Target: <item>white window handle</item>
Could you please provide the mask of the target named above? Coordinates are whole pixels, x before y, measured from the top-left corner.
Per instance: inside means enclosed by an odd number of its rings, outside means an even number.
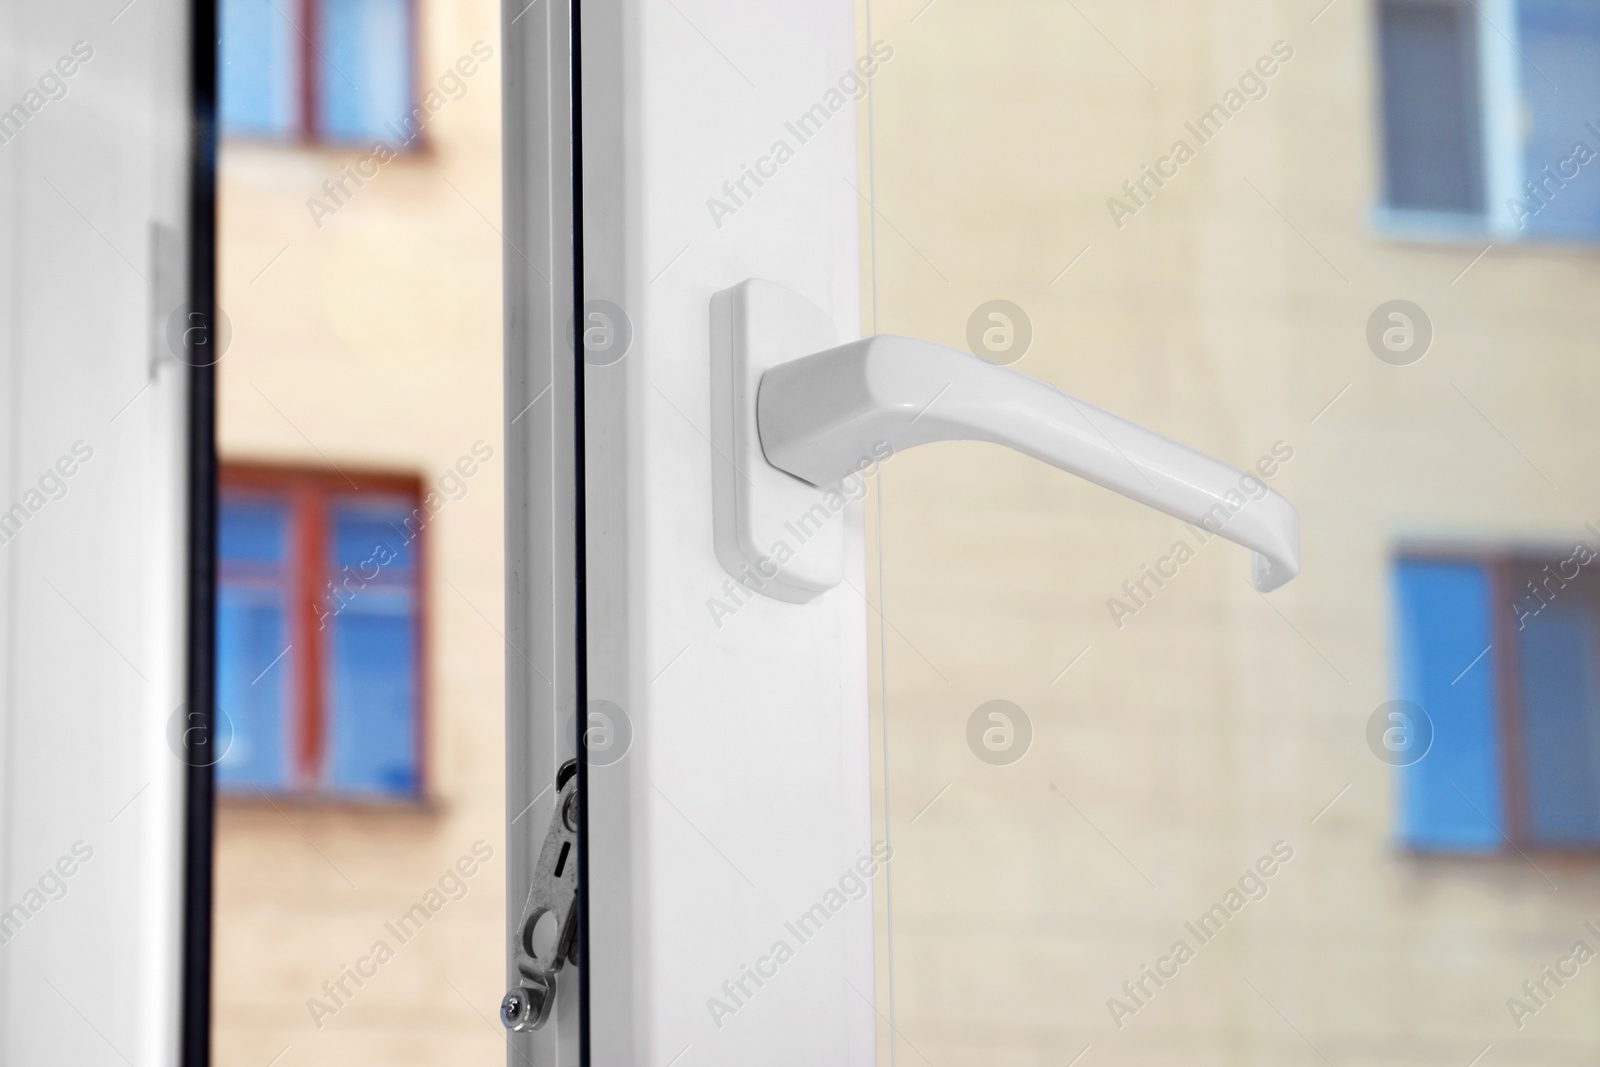
[[[714,389],[714,409],[724,409],[717,435],[737,469],[718,480],[718,558],[748,587],[783,600],[804,601],[842,580],[843,538],[828,537],[822,519],[836,514],[861,470],[903,449],[937,441],[978,440],[1010,447],[1253,550],[1252,581],[1263,592],[1280,587],[1299,573],[1298,513],[1289,502],[1260,479],[1061,391],[1046,382],[933,342],[882,335],[835,347],[814,342],[832,327],[824,313],[773,283],[752,281],[717,295],[713,302],[714,376],[733,388]]]

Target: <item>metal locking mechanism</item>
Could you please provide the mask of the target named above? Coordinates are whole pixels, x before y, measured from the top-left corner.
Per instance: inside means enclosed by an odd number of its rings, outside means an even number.
[[[541,848],[528,897],[517,930],[516,955],[520,984],[508,992],[501,1005],[501,1021],[512,1031],[521,1032],[539,1029],[548,1019],[555,999],[555,975],[576,951],[577,844],[577,760],[568,760],[559,768],[556,779],[557,797],[550,826]]]

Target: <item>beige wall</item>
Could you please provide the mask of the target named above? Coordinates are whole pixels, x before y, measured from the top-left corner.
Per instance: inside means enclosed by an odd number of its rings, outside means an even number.
[[[1409,537],[1571,539],[1600,509],[1590,478],[1600,447],[1590,410],[1600,380],[1592,326],[1600,269],[1595,251],[1497,247],[1457,280],[1485,243],[1417,244],[1379,237],[1368,222],[1377,170],[1371,4],[1281,2],[874,0],[872,34],[896,47],[874,87],[877,329],[963,346],[968,315],[987,299],[1010,298],[1030,313],[1037,339],[1018,368],[1243,467],[1284,440],[1295,454],[1272,481],[1302,512],[1305,573],[1267,601],[1249,587],[1243,550],[1210,543],[1136,616],[1116,626],[1106,602],[1185,534],[1181,525],[1019,456],[980,445],[938,445],[895,457],[880,478],[884,645],[873,652],[887,680],[898,1062],[988,1066],[1084,1064],[1461,1064],[1493,1044],[1487,1063],[1590,1063],[1600,1036],[1600,973],[1589,969],[1519,1033],[1504,1003],[1600,920],[1600,869],[1592,858],[1413,859],[1392,845],[1393,779],[1363,740],[1368,715],[1396,695],[1387,568],[1397,542]],[[1295,55],[1151,203],[1118,229],[1106,204],[1197,117],[1280,39]],[[1431,354],[1411,368],[1379,363],[1363,340],[1369,314],[1394,297],[1422,304],[1438,330]],[[968,715],[997,697],[1023,706],[1037,730],[1030,753],[1008,768],[980,764],[964,741]],[[1280,839],[1295,849],[1261,900],[1203,948],[1184,930]],[[1197,957],[1118,1030],[1106,1001],[1184,937]]]
[[[219,824],[215,1040],[218,1064],[278,1066],[497,1062],[505,1045],[496,1014],[503,988],[502,481],[500,422],[499,55],[496,6],[486,0],[422,0],[418,77],[425,90],[481,39],[495,54],[429,122],[427,152],[389,162],[335,213],[315,219],[306,201],[367,153],[238,144],[225,147],[222,164],[220,303],[233,322],[234,340],[220,367],[220,435],[223,458],[413,471],[432,484],[480,439],[496,453],[427,527],[429,657],[428,803],[375,809],[223,801]],[[465,856],[465,896],[448,902],[405,944],[385,927],[425,896]],[[314,1021],[308,998],[335,1004],[321,989],[383,940],[395,953],[337,1010]]]

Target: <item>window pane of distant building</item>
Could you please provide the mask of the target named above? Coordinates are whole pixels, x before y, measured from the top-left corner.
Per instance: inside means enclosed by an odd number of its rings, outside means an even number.
[[[409,17],[412,0],[320,0],[320,35],[328,61],[318,65],[316,98],[319,102],[321,135],[327,140],[372,144],[381,140],[398,149],[404,140],[403,124],[412,107],[412,46]]]
[[[1600,162],[1593,157],[1600,151],[1600,82],[1600,5],[1590,0],[1522,0],[1518,7],[1519,45],[1526,58],[1521,65],[1521,86],[1525,104],[1524,174],[1537,191],[1522,213],[1527,232],[1549,236],[1600,237]]]
[[[220,0],[219,22],[222,28],[219,59],[219,85],[222,130],[233,135],[290,139],[299,135],[301,103],[301,39],[296,22],[301,7],[287,0]]]
[[[1448,0],[1385,0],[1379,6],[1379,19],[1386,202],[1389,208],[1479,214],[1484,211],[1483,174],[1475,9],[1467,3]]]
[[[328,626],[330,676],[328,690],[329,743],[328,772],[329,787],[342,793],[408,795],[418,788],[417,725],[419,627],[417,573],[407,522],[417,503],[400,500],[380,504],[344,502],[332,509],[332,581],[337,592],[326,607],[336,610]]]
[[[370,145],[383,141],[398,150],[406,139],[405,122],[413,108],[413,0],[220,0],[221,125],[226,135]]]
[[[1496,702],[1496,675],[1493,657],[1482,655],[1491,642],[1490,587],[1486,568],[1476,563],[1402,560],[1397,568],[1398,634],[1402,698],[1422,707],[1432,725],[1433,741],[1425,756],[1400,770],[1400,837],[1407,846],[1424,851],[1482,851],[1500,848],[1504,842],[1495,826],[1504,825]]]
[[[290,720],[286,712],[292,656],[288,655],[288,587],[292,579],[288,547],[289,507],[284,499],[237,497],[223,502],[219,518],[219,579],[217,617],[217,703],[232,732],[218,728],[218,745],[223,748],[217,770],[220,785],[225,788],[281,790],[291,784]]]
[[[1518,633],[1520,712],[1524,778],[1527,784],[1527,830],[1536,844],[1563,847],[1600,845],[1600,662],[1600,625],[1595,600],[1579,591],[1574,584],[1554,588],[1554,599],[1526,621]]]

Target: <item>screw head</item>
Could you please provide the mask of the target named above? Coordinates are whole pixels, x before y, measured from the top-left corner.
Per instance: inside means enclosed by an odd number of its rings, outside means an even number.
[[[512,990],[505,995],[500,1010],[500,1016],[504,1025],[511,1029],[516,1029],[517,1023],[522,1019],[527,1006],[524,998],[519,990]]]
[[[546,988],[519,987],[509,991],[502,1002],[500,1013],[503,1025],[515,1032],[526,1032],[540,1028],[548,1017],[552,992]]]

